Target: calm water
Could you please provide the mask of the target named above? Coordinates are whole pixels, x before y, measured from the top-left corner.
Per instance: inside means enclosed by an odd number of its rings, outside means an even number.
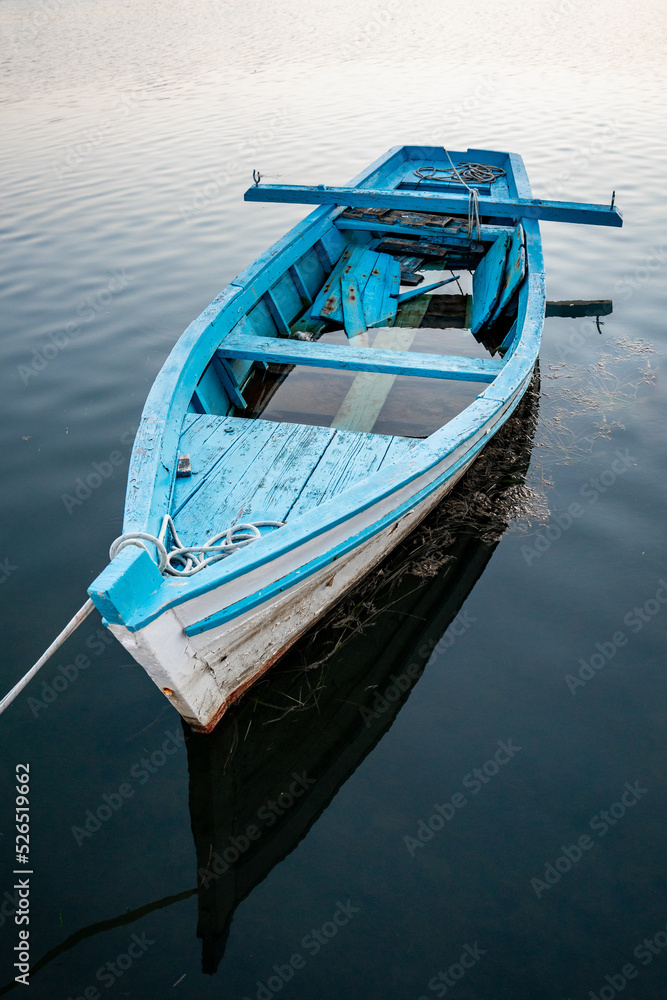
[[[657,2],[441,3],[419,8],[404,0],[337,0],[333,4],[201,1],[5,0],[2,5],[2,376],[2,691],[12,686],[78,608],[120,528],[128,457],[148,387],[182,329],[237,272],[304,213],[297,207],[243,205],[253,167],[282,182],[344,182],[391,145],[404,142],[510,149],[523,154],[536,195],[607,202],[613,189],[626,222],[622,231],[543,224],[549,299],[615,299],[599,334],[591,320],[550,319],[546,322],[534,440],[516,428],[459,500],[459,519],[433,527],[439,547],[415,558],[437,575],[400,577],[393,590],[372,585],[234,712],[211,740],[194,740],[140,668],[91,619],[1,719],[0,986],[12,983],[19,928],[13,923],[15,764],[29,761],[31,778],[30,997],[41,998],[388,998],[451,997],[457,1000],[662,1000],[667,993],[665,630],[667,615],[665,408],[665,7]],[[482,499],[516,500],[525,477],[519,520],[489,537]],[[100,483],[77,503],[77,484],[97,470]]]

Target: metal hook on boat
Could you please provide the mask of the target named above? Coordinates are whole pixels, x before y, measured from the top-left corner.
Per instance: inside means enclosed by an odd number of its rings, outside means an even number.
[[[253,169],[253,173],[252,175],[255,186],[259,185],[261,179],[261,175],[260,171]]]
[[[613,210],[615,201],[615,190],[613,190],[612,195],[610,207],[610,210]]]

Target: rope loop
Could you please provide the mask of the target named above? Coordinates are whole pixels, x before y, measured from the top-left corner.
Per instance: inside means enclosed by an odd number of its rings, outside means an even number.
[[[133,532],[124,534],[118,537],[112,544],[109,551],[109,556],[111,560],[124,548],[130,545],[135,545],[150,553],[149,547],[143,542],[148,542],[155,546],[158,556],[158,568],[163,572],[167,563],[168,557],[166,548],[160,539],[148,533],[142,532]]]
[[[424,166],[415,169],[414,173],[419,179],[418,184],[423,180],[428,180],[441,183],[460,183],[467,187],[469,183],[486,184],[492,184],[501,177],[506,175],[506,171],[502,168],[486,164],[471,162],[460,162],[456,168],[450,159],[451,167]]]
[[[190,577],[215,562],[252,543],[261,537],[260,527],[283,527],[285,522],[268,520],[236,524],[214,535],[201,545],[184,546],[177,534],[173,520],[169,515],[165,515],[157,537],[145,532],[129,532],[122,535],[112,543],[109,554],[111,560],[126,546],[135,545],[149,552],[147,542],[155,547],[158,558],[158,568],[162,573],[178,577]],[[165,542],[168,529],[174,544],[168,550]]]

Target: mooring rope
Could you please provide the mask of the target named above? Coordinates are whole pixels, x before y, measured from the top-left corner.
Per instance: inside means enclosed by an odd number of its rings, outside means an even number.
[[[0,714],[2,714],[40,669],[87,617],[92,611],[94,607],[93,601],[89,598],[82,607],[34,665],[0,702]]]
[[[112,543],[109,555],[112,560],[125,546],[134,545],[149,551],[147,543],[153,545],[157,553],[159,570],[163,573],[179,577],[190,577],[207,566],[228,556],[242,547],[247,546],[261,537],[260,527],[283,527],[285,522],[268,520],[237,524],[212,536],[204,544],[189,546],[184,545],[177,534],[173,519],[165,514],[158,537],[145,532],[131,532],[123,534]],[[174,543],[168,550],[164,542],[169,529]]]
[[[184,546],[178,536],[172,518],[165,514],[158,537],[145,532],[132,532],[124,534],[114,541],[110,550],[111,560],[127,545],[136,545],[149,551],[148,544],[155,546],[158,556],[158,567],[161,572],[179,577],[189,577],[215,562],[250,544],[261,537],[260,527],[282,527],[284,522],[268,520],[234,525],[208,539],[204,544],[195,546]],[[42,667],[96,607],[90,598],[82,607],[38,660],[0,702],[0,715],[4,712]],[[166,530],[170,530],[174,544],[168,551],[165,544]]]

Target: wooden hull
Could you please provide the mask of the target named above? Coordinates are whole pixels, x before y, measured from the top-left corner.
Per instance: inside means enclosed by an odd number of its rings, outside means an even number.
[[[198,620],[202,609],[186,606],[170,612],[138,633],[131,633],[119,626],[110,626],[112,632],[159,686],[179,712],[195,731],[210,732],[230,705],[237,699],[283,655],[297,639],[379,563],[438,504],[467,468],[467,463],[449,480],[393,525],[336,562],[335,569],[329,566],[293,587],[279,597],[268,601],[236,619],[193,639],[185,639],[183,627],[191,616]],[[214,607],[220,605],[224,598],[215,592],[210,596]]]
[[[365,576],[437,506],[473,462],[482,444],[487,442],[520,401],[522,392],[506,407],[496,424],[479,432],[470,449],[470,454],[452,463],[451,457],[431,473],[429,484],[417,483],[423,489],[432,486],[425,498],[369,540],[294,586],[227,623],[196,636],[186,637],[184,628],[230,601],[222,589],[170,611],[140,631],[132,633],[120,626],[109,625],[114,635],[142,666],[186,721],[198,732],[210,732],[231,704],[275,663],[303,633]],[[319,549],[333,551],[359,530],[359,524],[351,521],[343,524],[333,536],[320,540]],[[302,552],[288,564],[278,564],[274,569],[279,578],[289,573],[297,559],[304,561],[313,554]],[[445,472],[444,467],[455,463],[455,471],[437,486]],[[394,496],[392,502],[410,501],[416,490],[404,497]],[[381,512],[371,510],[365,520],[377,519]]]
[[[161,372],[149,397],[132,457],[126,505],[125,532],[155,535],[165,514],[173,514],[178,530],[198,539],[218,517],[218,530],[233,522],[274,517],[286,526],[187,580],[162,577],[149,550],[131,546],[122,550],[89,590],[107,625],[194,730],[210,732],[229,706],[315,622],[387,555],[444,497],[521,401],[537,358],[544,315],[544,282],[538,224],[528,219],[517,226],[484,224],[485,250],[468,247],[454,224],[452,250],[463,266],[479,268],[479,293],[473,296],[473,321],[490,324],[494,306],[486,285],[496,279],[513,309],[510,320],[498,322],[505,344],[500,357],[454,357],[368,348],[361,305],[360,278],[368,278],[367,306],[380,326],[396,315],[397,266],[391,255],[364,249],[386,238],[359,228],[359,219],[340,220],[340,208],[317,210],[225,290],[184,334]],[[241,390],[251,368],[267,362],[358,371],[391,381],[398,374],[479,384],[473,402],[422,441],[331,428],[296,427],[224,416],[245,403]],[[293,336],[302,305],[345,325],[349,346],[301,342]],[[395,183],[425,152],[401,146],[370,167],[352,184]],[[363,456],[355,469],[349,465],[336,490],[326,480],[322,456],[338,450],[356,454],[357,440]],[[507,166],[507,190],[516,198],[531,195],[520,160],[510,154],[487,154]],[[177,479],[178,458],[185,449],[193,452],[192,480]],[[512,249],[523,270],[511,286],[501,284]],[[332,294],[334,277],[345,263],[339,296],[349,289],[352,303]],[[293,441],[302,449],[300,479],[294,473]],[[435,235],[424,244],[435,257],[441,252]],[[314,492],[315,470],[320,472],[319,494]],[[351,282],[344,278],[353,264],[357,269]],[[393,457],[380,462],[375,453]]]

